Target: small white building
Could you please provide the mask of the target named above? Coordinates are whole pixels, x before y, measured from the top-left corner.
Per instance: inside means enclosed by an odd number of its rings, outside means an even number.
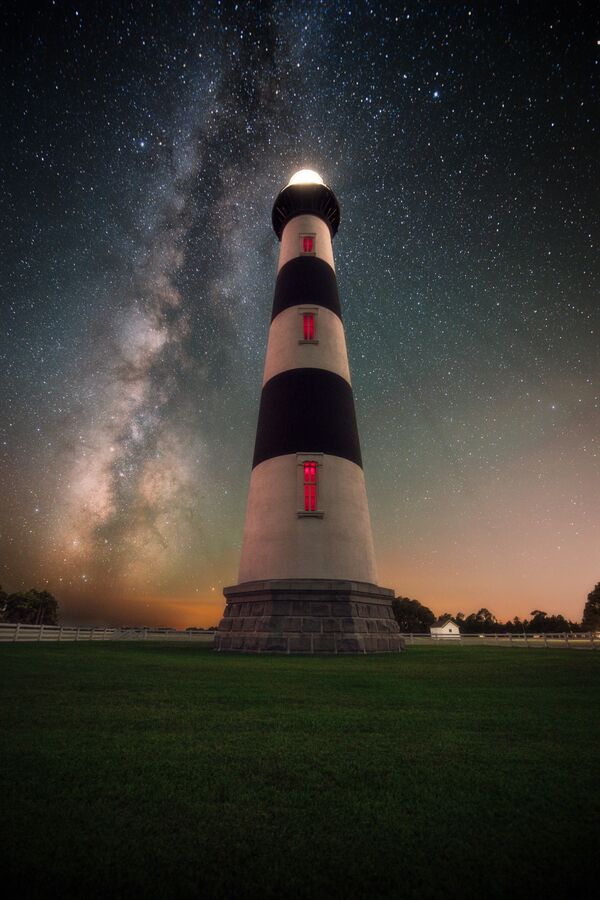
[[[458,624],[450,617],[445,617],[437,621],[430,628],[432,639],[441,640],[460,640],[460,630]]]

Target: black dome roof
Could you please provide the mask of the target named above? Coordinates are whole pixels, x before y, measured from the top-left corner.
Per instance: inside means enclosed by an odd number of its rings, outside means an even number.
[[[278,195],[275,201],[272,213],[272,224],[279,241],[284,228],[291,219],[298,215],[307,214],[317,215],[327,223],[333,238],[337,232],[340,220],[340,208],[337,200],[330,188],[323,184],[309,183],[305,184],[288,184]]]

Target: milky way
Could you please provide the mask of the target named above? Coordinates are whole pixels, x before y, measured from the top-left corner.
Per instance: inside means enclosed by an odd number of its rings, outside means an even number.
[[[442,611],[470,611],[485,605],[504,617],[540,608],[577,618],[600,565],[598,177],[600,18],[594,5],[308,3],[104,5],[44,4],[4,11],[3,141],[8,150],[2,178],[2,438],[1,577],[5,588],[50,586],[68,619],[203,624],[218,620],[223,584],[235,582],[277,253],[269,212],[277,191],[301,166],[318,170],[340,198],[342,221],[335,251],[382,583]]]

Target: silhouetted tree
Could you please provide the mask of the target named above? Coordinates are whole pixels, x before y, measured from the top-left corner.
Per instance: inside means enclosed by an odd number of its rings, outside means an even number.
[[[16,592],[9,595],[6,600],[4,612],[4,621],[12,623],[29,623],[31,616],[31,608],[25,594],[21,592]]]
[[[498,625],[496,617],[486,608],[481,608],[477,613],[473,613],[466,617],[463,624],[461,625],[461,629],[468,633],[489,633],[498,630],[497,625]]]
[[[58,603],[51,593],[47,591],[39,591],[32,589],[26,593],[16,592],[7,596],[4,605],[4,621],[12,623],[57,625]]]
[[[588,594],[587,601],[584,607],[582,622],[582,629],[585,631],[595,631],[600,630],[600,583],[598,583],[592,591]]]
[[[530,612],[531,618],[529,622],[529,629],[533,632],[543,632],[547,631],[547,615],[546,611],[534,610]]]
[[[393,611],[401,632],[408,633],[420,633],[427,632],[436,619],[434,613],[428,608],[422,605],[419,601],[402,597],[393,600]]]
[[[559,614],[547,617],[547,630],[553,632],[559,632],[564,633],[578,630],[577,625]]]
[[[561,633],[572,632],[575,628],[574,624],[561,615],[555,615],[549,616],[543,611],[535,610],[531,612],[532,619],[528,623],[528,630],[535,633]]]

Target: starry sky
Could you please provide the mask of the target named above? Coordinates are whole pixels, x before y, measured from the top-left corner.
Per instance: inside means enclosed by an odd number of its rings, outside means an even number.
[[[0,581],[6,590],[45,586],[56,594],[65,621],[209,626],[220,619],[223,586],[236,581],[278,247],[269,219],[274,197],[295,170],[308,167],[319,172],[339,198],[343,218],[334,245],[381,583],[442,613],[490,608],[500,619],[540,609],[579,620],[586,594],[600,578],[600,321],[599,186],[600,12],[595,2],[375,3],[294,2],[66,3],[56,1],[2,7],[0,342]]]

